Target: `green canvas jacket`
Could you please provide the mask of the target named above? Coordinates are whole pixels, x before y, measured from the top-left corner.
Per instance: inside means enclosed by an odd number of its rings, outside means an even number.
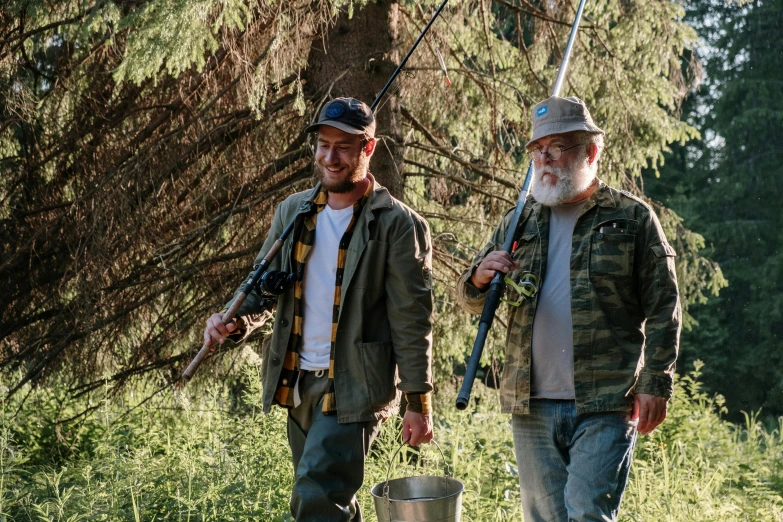
[[[360,422],[390,417],[398,411],[400,392],[425,394],[433,389],[431,371],[433,310],[430,231],[427,222],[408,207],[392,197],[386,189],[373,180],[373,189],[357,223],[348,250],[343,278],[335,350],[335,389],[338,423]],[[293,313],[293,288],[277,297],[274,326],[270,342],[263,344],[262,363],[264,412],[270,411],[279,379],[291,330]],[[316,191],[309,190],[292,195],[277,207],[267,238],[255,262],[259,263],[288,224],[297,216],[310,211]],[[245,336],[265,322],[274,303],[253,292],[246,299],[238,313],[242,320],[240,335]],[[271,270],[291,271],[291,254],[295,234],[291,234],[270,266]]]
[[[674,263],[675,252],[666,240],[657,217],[647,204],[626,192],[616,190],[599,181],[599,187],[582,209],[574,230],[570,264],[574,355],[574,381],[577,412],[624,411],[632,407],[634,393],[643,393],[668,398],[672,396],[674,367],[677,355],[681,320],[681,310]],[[501,388],[501,408],[504,413],[529,414],[532,332],[538,297],[537,293],[533,298],[525,298],[519,307],[511,307]],[[511,276],[514,281],[524,272],[533,272],[541,285],[546,285],[546,273],[550,210],[531,197],[526,204],[515,239],[519,244],[512,257],[521,265]],[[471,267],[460,275],[457,286],[459,303],[471,313],[481,313],[486,296],[469,282],[473,271],[489,252],[502,249],[512,213],[508,212],[490,241],[476,256]],[[507,299],[516,300],[520,296],[507,286]]]

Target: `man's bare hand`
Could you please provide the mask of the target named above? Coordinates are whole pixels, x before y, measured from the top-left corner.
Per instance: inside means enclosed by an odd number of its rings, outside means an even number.
[[[407,442],[412,446],[417,446],[421,444],[430,442],[434,436],[431,415],[429,414],[418,413],[410,411],[406,411],[403,418],[402,436],[403,442]]]
[[[638,424],[637,428],[638,432],[644,435],[651,433],[654,429],[662,423],[666,417],[667,413],[668,400],[662,397],[646,394],[636,394],[634,397],[634,403],[632,415],[632,420],[638,420]]]
[[[207,319],[204,335],[204,343],[210,346],[213,352],[216,348],[216,344],[222,344],[230,333],[235,330],[237,326],[235,321],[224,325],[221,314],[215,313]]]
[[[519,267],[518,263],[514,262],[509,253],[501,250],[490,252],[481,262],[472,275],[471,282],[474,286],[480,290],[485,290],[492,280],[498,270],[504,273],[511,272]]]

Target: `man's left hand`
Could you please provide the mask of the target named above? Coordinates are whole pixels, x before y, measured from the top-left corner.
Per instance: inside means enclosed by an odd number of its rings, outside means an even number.
[[[431,414],[418,413],[410,411],[406,411],[403,418],[403,423],[402,432],[403,442],[407,442],[412,446],[417,446],[421,444],[430,442],[433,438],[433,428]]]
[[[651,433],[655,428],[663,422],[666,417],[667,412],[668,400],[664,398],[648,394],[635,394],[632,416],[632,420],[638,420],[638,424],[637,428],[638,432],[644,435]]]

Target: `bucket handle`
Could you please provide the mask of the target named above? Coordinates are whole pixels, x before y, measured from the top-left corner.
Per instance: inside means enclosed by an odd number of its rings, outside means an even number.
[[[383,490],[383,496],[388,508],[390,509],[389,488],[389,479],[390,473],[394,460],[401,450],[408,442],[403,442],[395,452],[390,460],[389,466],[387,469],[386,479]],[[447,477],[451,476],[449,472],[448,465],[445,458],[445,455],[442,449],[434,438],[430,442],[434,443],[441,455]]]

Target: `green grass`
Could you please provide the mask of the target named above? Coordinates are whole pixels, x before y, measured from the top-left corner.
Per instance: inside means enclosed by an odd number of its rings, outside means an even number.
[[[216,386],[197,398],[191,390],[171,392],[139,405],[134,403],[134,394],[102,403],[91,417],[57,428],[51,419],[67,417],[70,409],[79,406],[62,401],[51,389],[32,390],[23,408],[10,402],[2,405],[0,441],[0,521],[199,521],[288,520],[288,496],[292,481],[290,455],[285,438],[285,413],[277,408],[271,415],[260,414],[260,382],[253,366],[244,379],[245,391],[239,405],[224,386]],[[621,516],[622,521],[783,521],[783,453],[780,429],[765,430],[754,415],[748,415],[745,425],[735,426],[721,419],[722,399],[701,393],[698,369],[680,380],[667,423],[652,436],[640,438]],[[522,520],[509,417],[498,412],[496,391],[478,388],[481,407],[474,413],[458,412],[453,406],[454,392],[441,390],[437,397],[436,433],[452,475],[465,483],[463,521]],[[385,480],[390,456],[398,447],[399,420],[386,422],[369,458],[365,483],[359,495],[367,520],[376,520],[369,487]],[[396,462],[391,469],[391,477],[443,473],[445,466],[434,446],[423,448],[418,468],[410,462]]]

